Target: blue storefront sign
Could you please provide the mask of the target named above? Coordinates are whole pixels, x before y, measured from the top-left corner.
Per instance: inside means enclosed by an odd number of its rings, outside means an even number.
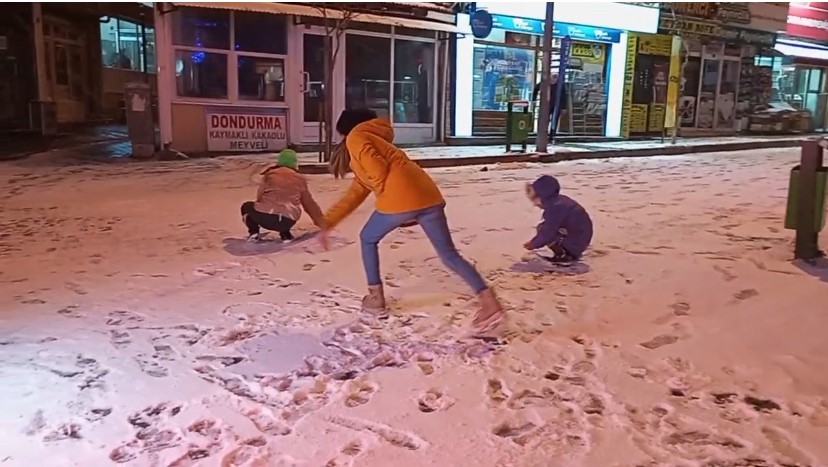
[[[621,31],[613,29],[579,25],[567,23],[555,22],[553,25],[553,35],[560,37],[570,36],[573,39],[578,39],[614,43],[620,42],[621,35]],[[524,33],[542,35],[544,27],[544,21],[535,19],[514,17],[505,15],[491,15],[493,27],[495,28]]]
[[[493,17],[485,10],[477,10],[470,16],[470,23],[473,36],[479,39],[483,39],[489,36],[493,28]]]

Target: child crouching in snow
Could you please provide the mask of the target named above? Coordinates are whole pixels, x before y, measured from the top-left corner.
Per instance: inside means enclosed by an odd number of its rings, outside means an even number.
[[[303,209],[307,212],[315,225],[321,229],[325,227],[322,211],[311,195],[305,178],[297,171],[298,165],[296,153],[288,149],[280,152],[276,165],[270,166],[262,172],[263,178],[258,189],[256,201],[249,201],[242,204],[241,209],[242,220],[247,227],[250,241],[260,241],[260,228],[278,232],[282,241],[292,241],[293,237],[291,230],[300,217]]]
[[[586,211],[579,203],[565,195],[560,194],[560,185],[556,178],[544,174],[531,184],[527,184],[526,189],[527,196],[533,204],[543,210],[542,223],[538,225],[536,236],[524,244],[524,248],[528,250],[534,250],[544,247],[549,247],[555,255],[550,260],[554,262],[569,262],[578,260],[590,244],[593,234],[593,226],[590,217]]]

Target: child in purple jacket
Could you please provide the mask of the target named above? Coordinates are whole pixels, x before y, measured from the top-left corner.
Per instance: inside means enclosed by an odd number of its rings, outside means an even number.
[[[560,194],[560,185],[556,178],[548,175],[542,175],[531,184],[527,184],[526,189],[527,196],[535,205],[543,210],[542,222],[537,226],[537,234],[529,241],[524,244],[524,248],[528,250],[534,250],[544,247],[548,247],[554,252],[554,256],[549,260],[555,262],[569,262],[578,260],[590,244],[593,234],[593,226],[590,217],[586,211],[579,203],[565,195]]]

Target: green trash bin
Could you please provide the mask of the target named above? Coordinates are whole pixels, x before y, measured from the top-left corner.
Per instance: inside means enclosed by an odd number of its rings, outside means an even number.
[[[785,229],[796,230],[797,226],[797,212],[798,208],[797,204],[799,193],[799,182],[800,166],[798,165],[791,170],[789,183],[787,204],[785,218]],[[826,181],[828,174],[828,167],[821,167],[817,172],[816,188],[815,197],[815,232],[819,232],[825,227],[825,216],[826,200]]]
[[[525,101],[515,101],[507,103],[507,144],[506,148],[507,152],[511,151],[512,144],[520,144],[523,152],[526,152],[530,133],[533,126],[533,114],[529,112],[530,103]],[[520,111],[514,110],[516,106],[522,106],[524,110]]]

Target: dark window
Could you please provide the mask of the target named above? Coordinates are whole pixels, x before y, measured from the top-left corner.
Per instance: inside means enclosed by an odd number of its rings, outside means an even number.
[[[238,56],[237,60],[239,99],[283,102],[285,97],[284,66],[284,60],[279,58],[269,58],[245,56]]]
[[[432,113],[433,81],[434,73],[435,43],[396,39],[394,43],[394,123],[432,123]]]
[[[391,42],[390,38],[355,35],[349,34],[346,41],[346,108],[369,108],[375,110],[379,116],[388,117],[390,108],[390,80]]]
[[[173,43],[177,45],[202,48],[208,48],[230,50],[230,12],[225,10],[182,7],[172,12],[173,32]]]
[[[177,50],[176,54],[175,67],[177,92],[178,96],[221,99],[228,97],[228,81],[227,72],[228,58],[227,54],[212,53],[200,51],[189,51]]]
[[[287,53],[287,25],[286,16],[247,12],[235,12],[234,16],[235,26],[234,30],[235,38],[234,46],[236,51],[276,54],[283,55]]]

